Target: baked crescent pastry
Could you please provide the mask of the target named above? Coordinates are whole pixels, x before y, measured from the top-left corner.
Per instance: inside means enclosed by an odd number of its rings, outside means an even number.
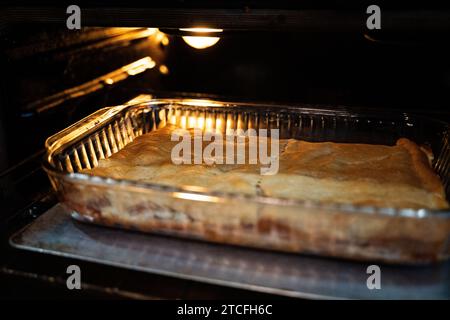
[[[441,209],[448,207],[443,186],[431,166],[432,153],[406,138],[400,138],[394,146],[362,144],[325,142],[315,143],[291,139],[279,139],[279,169],[276,175],[261,175],[259,169],[260,165],[240,164],[233,165],[223,164],[192,164],[174,165],[171,159],[171,150],[179,141],[171,141],[171,133],[176,127],[168,126],[139,137],[109,158],[100,160],[96,168],[83,171],[93,175],[146,182],[172,186],[193,186],[212,191],[227,192],[312,201],[400,208],[418,208]]]

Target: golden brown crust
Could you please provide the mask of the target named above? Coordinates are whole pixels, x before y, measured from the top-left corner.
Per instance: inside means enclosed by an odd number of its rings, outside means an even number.
[[[408,139],[402,138],[397,141],[397,145],[403,147],[410,153],[415,172],[420,179],[422,186],[430,192],[435,194],[437,196],[442,198],[442,206],[447,207],[448,205],[445,200],[445,198],[442,184],[439,178],[431,168],[429,158],[425,152],[415,143]]]
[[[176,142],[170,141],[170,135],[174,127],[167,127],[142,136],[108,159],[99,161],[99,167],[86,172],[96,175],[176,186],[184,186],[189,185],[199,187],[212,191],[230,192],[324,202],[331,202],[401,208],[422,208],[439,209],[448,207],[443,188],[439,179],[432,169],[426,154],[417,144],[405,138],[399,139],[396,145],[392,146],[361,144],[335,143],[327,142],[313,143],[291,139],[287,140],[280,140],[279,173],[272,176],[263,176],[259,174],[259,165],[173,165],[170,157],[171,151]]]

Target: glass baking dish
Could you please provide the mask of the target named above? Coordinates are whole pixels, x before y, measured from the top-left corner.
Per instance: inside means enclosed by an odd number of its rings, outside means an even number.
[[[421,264],[445,260],[450,256],[450,210],[406,209],[384,208],[325,203],[231,193],[213,192],[203,188],[167,186],[88,175],[79,171],[97,166],[99,159],[107,158],[120,150],[139,136],[172,123],[184,127],[189,126],[189,121],[203,121],[213,128],[254,129],[280,129],[280,138],[292,138],[310,141],[326,141],[393,145],[401,136],[432,148],[435,157],[432,165],[443,183],[449,200],[449,169],[450,165],[449,126],[446,122],[410,114],[340,107],[326,107],[302,105],[276,105],[222,102],[207,100],[177,99],[159,99],[131,105],[124,105],[102,109],[48,139],[46,143],[47,152],[44,163],[44,167],[61,202],[73,211],[76,219],[101,225],[174,235],[216,242],[290,252],[403,264]]]

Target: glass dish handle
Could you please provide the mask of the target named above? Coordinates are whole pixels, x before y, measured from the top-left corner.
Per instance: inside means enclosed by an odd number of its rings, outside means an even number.
[[[45,143],[46,148],[48,153],[52,153],[52,152],[60,147],[94,129],[102,124],[106,121],[110,120],[113,116],[121,111],[129,105],[120,105],[118,106],[110,107],[106,107],[98,110],[92,114],[80,120],[72,125],[48,138]]]

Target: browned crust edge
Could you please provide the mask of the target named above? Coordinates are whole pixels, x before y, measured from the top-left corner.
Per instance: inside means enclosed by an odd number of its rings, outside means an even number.
[[[444,190],[441,182],[439,178],[430,165],[428,156],[419,147],[416,143],[406,138],[401,138],[396,142],[397,146],[403,147],[410,153],[414,168],[415,172],[421,181],[422,185],[431,193],[436,197],[439,202],[438,206],[441,208],[448,208],[449,205],[445,198]]]

